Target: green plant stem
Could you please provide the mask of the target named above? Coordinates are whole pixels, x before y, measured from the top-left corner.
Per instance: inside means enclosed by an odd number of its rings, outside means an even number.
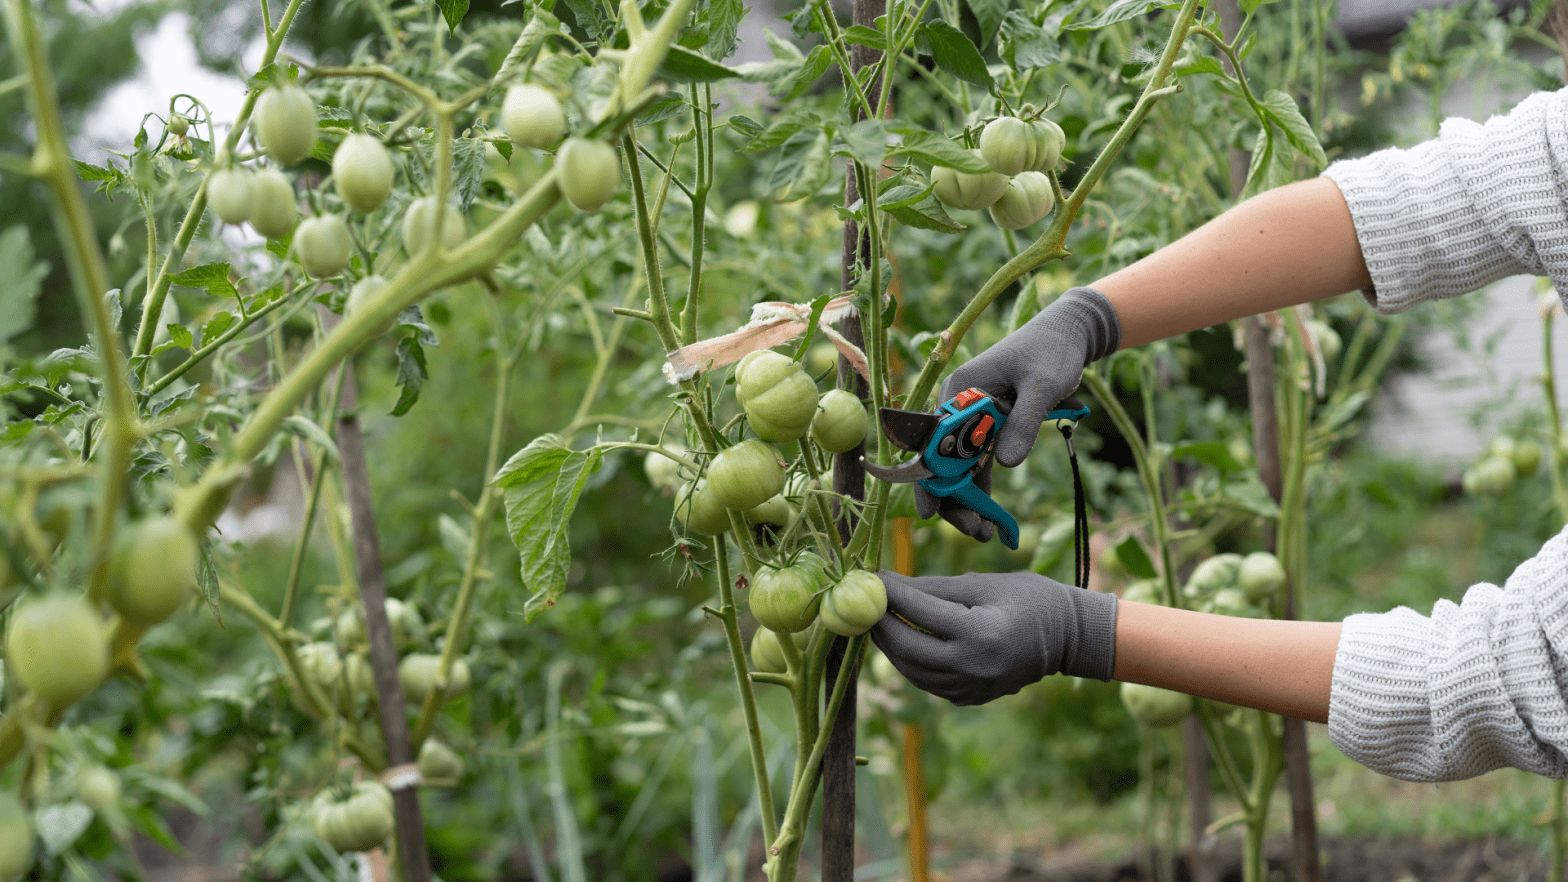
[[[231,160],[261,92],[257,90],[247,94],[225,141],[214,157],[214,163],[196,194],[167,253],[154,283],[150,286],[135,344],[132,351],[133,357],[150,353],[154,336],[161,310],[174,276],[182,267],[186,251],[198,228],[206,205],[206,193],[212,172],[226,167]],[[274,62],[295,16],[304,0],[290,0],[279,20],[276,28],[268,34],[267,43],[260,62],[262,68]]]
[[[699,85],[692,85],[694,139],[697,153],[695,162],[696,182],[695,190],[690,193],[692,205],[688,293],[682,318],[681,341],[685,346],[696,342],[705,240],[707,199],[713,183],[713,134],[711,88],[705,83],[699,88],[703,96],[703,104],[697,108]],[[674,178],[672,170],[668,177]]]
[[[596,363],[587,388],[581,397],[578,408],[567,428],[561,433],[569,443],[576,433],[589,424],[588,414],[599,394],[624,332],[628,317],[619,314],[612,325],[609,337],[601,342],[596,342]],[[631,304],[642,281],[636,279],[629,287],[622,303]]]
[[[805,837],[805,825],[820,779],[819,769],[832,728],[831,723],[836,717],[842,704],[850,678],[849,674],[864,648],[865,636],[851,637],[823,717],[827,724],[821,726],[801,767],[806,772],[795,783],[778,836],[771,840],[765,867],[770,882],[793,882],[801,848]]]
[[[744,646],[738,623],[739,616],[723,536],[712,538],[710,545],[716,561],[720,598],[719,617],[723,623],[748,734],[748,743],[753,769],[764,841],[771,842],[778,836],[777,815],[767,769],[766,754],[762,738],[761,725],[747,665]],[[783,642],[788,642],[793,649],[793,642],[787,635]]]
[[[492,409],[492,421],[484,473],[487,479],[473,513],[474,528],[455,602],[449,619],[436,676],[432,688],[427,692],[411,736],[411,744],[416,752],[429,734],[445,695],[452,666],[465,644],[477,586],[495,515],[503,495],[488,477],[497,474],[504,439],[513,361],[504,337],[505,321],[493,296],[487,298],[497,341],[497,377]]]
[[[291,298],[279,297],[278,299],[247,315],[244,319],[237,321],[216,338],[205,343],[191,354],[187,359],[151,384],[144,388],[142,395],[151,397],[164,389],[195,367],[221,347],[238,336],[257,321],[280,308],[293,302]]]
[[[5,0],[4,15],[11,56],[25,69],[28,79],[27,102],[37,130],[31,168],[48,186],[54,223],[61,240],[78,305],[87,326],[96,335],[106,404],[101,452],[100,497],[93,516],[93,537],[88,594],[94,601],[102,601],[108,588],[109,553],[134,445],[140,431],[129,383],[129,372],[118,329],[113,325],[104,299],[109,290],[109,276],[74,165],[43,36],[39,32],[28,0]]]
[[[1147,497],[1153,541],[1161,559],[1160,577],[1168,607],[1181,608],[1180,596],[1176,588],[1174,568],[1171,561],[1169,528],[1164,501],[1164,494],[1159,474],[1160,466],[1151,450],[1139,436],[1134,425],[1107,382],[1093,368],[1084,370],[1083,381],[1104,407],[1132,452]]]
[[[815,528],[815,535],[818,540],[819,552],[824,554],[826,559],[834,560],[840,568],[846,567],[845,560],[838,557],[842,552],[837,542],[822,541],[823,537],[835,535],[834,520],[826,499],[821,491],[831,489],[824,486],[820,466],[803,443],[803,454],[801,458],[813,483],[813,488],[808,489],[805,505],[809,508]],[[824,547],[830,550],[823,553]]]
[[[855,76],[855,72],[850,60],[843,36],[831,4],[819,0],[812,3],[812,13],[822,30],[828,47],[840,69],[842,80],[852,96],[861,113],[867,118],[877,118],[869,101]]]
[[[297,595],[310,538],[318,511],[320,498],[330,457],[329,450],[323,449],[317,455],[304,516],[299,535],[291,560],[289,573],[278,618],[285,627],[290,622]],[[337,420],[345,373],[340,369],[337,381],[332,384],[332,393],[325,412],[321,429],[330,436]]]
[[[386,289],[363,310],[341,322],[267,395],[233,439],[222,460],[208,469],[196,485],[186,490],[177,504],[177,513],[190,528],[203,532],[216,519],[230,490],[246,473],[249,461],[261,451],[288,415],[332,369],[371,336],[376,327],[432,291],[472,278],[491,266],[519,235],[558,201],[560,195],[552,169],[539,182],[488,226],[455,250],[435,255],[431,250],[410,259],[390,281]]]

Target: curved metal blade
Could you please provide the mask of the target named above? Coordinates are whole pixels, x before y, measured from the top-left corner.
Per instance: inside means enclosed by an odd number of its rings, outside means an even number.
[[[937,413],[911,411],[885,407],[879,410],[880,423],[888,439],[896,446],[905,450],[917,452],[922,451],[943,417]]]
[[[936,476],[928,467],[926,467],[922,458],[918,457],[900,465],[891,467],[884,467],[863,459],[862,463],[866,471],[873,476],[887,482],[894,483],[911,483]]]

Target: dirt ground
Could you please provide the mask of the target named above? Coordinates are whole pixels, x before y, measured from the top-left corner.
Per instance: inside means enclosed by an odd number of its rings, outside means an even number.
[[[1538,846],[1501,839],[1463,840],[1435,843],[1416,838],[1396,839],[1364,839],[1328,838],[1323,841],[1325,882],[1528,882],[1547,879],[1547,859]],[[1171,875],[1154,875],[1152,861],[1130,859],[1118,864],[1071,862],[1055,865],[1018,861],[994,882],[1154,882],[1172,879]],[[1242,875],[1238,841],[1219,846],[1212,858],[1219,872],[1212,882],[1240,882]],[[1290,866],[1287,840],[1271,841],[1267,850],[1270,882],[1293,882],[1296,878]],[[1173,882],[1194,882],[1186,862],[1178,859]]]

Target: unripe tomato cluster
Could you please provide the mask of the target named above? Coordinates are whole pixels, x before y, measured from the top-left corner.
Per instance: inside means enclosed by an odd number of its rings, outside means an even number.
[[[989,122],[981,132],[977,156],[992,168],[991,172],[967,173],[941,166],[933,168],[931,178],[934,196],[947,207],[968,210],[987,209],[996,225],[1012,230],[1022,229],[1046,216],[1055,207],[1055,194],[1048,174],[1059,164],[1066,136],[1055,123],[1042,117],[1031,119],[1003,116]]]
[[[1483,455],[1462,474],[1462,488],[1469,495],[1500,496],[1507,492],[1518,478],[1533,474],[1538,467],[1543,454],[1540,445],[1529,439],[1517,440],[1506,433],[1495,437]]]
[[[1287,574],[1277,556],[1265,551],[1259,551],[1248,554],[1224,553],[1211,556],[1199,563],[1183,587],[1183,594],[1201,611],[1230,615],[1250,615],[1265,607],[1287,582]]]

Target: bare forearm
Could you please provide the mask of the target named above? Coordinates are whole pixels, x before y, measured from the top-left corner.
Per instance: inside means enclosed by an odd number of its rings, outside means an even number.
[[[1315,722],[1326,722],[1335,656],[1340,636],[1340,624],[1226,617],[1122,600],[1117,609],[1114,679],[1150,685]]]
[[[1234,319],[1366,288],[1371,283],[1347,206],[1336,184],[1326,178],[1316,178],[1268,191],[1234,208],[1167,247],[1093,284],[1114,304],[1120,323],[1122,347],[1139,345]]]

